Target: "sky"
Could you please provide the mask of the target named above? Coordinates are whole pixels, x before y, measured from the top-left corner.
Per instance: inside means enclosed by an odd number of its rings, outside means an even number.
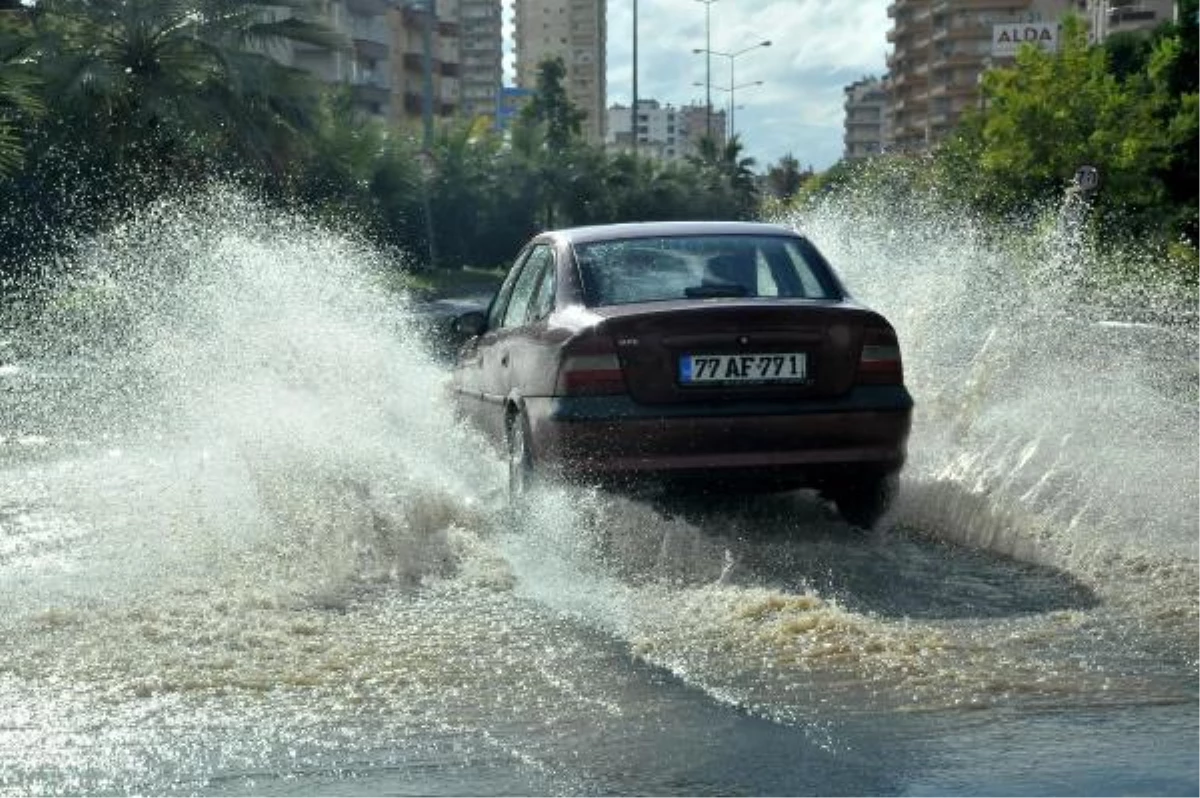
[[[886,71],[888,18],[886,14],[887,0],[717,0],[709,5],[711,51],[734,53],[768,39],[772,45],[751,50],[734,58],[734,87],[761,80],[763,85],[736,88],[735,124],[748,155],[756,159],[759,172],[789,153],[804,167],[825,170],[842,158],[844,86],[867,76],[882,76]],[[699,0],[638,0],[638,96],[677,106],[705,102],[705,54],[694,54],[692,49],[705,48],[705,4]],[[607,105],[628,104],[632,96],[632,0],[608,0]],[[711,57],[712,85],[728,89],[730,58]],[[729,92],[712,89],[713,107],[727,107]]]

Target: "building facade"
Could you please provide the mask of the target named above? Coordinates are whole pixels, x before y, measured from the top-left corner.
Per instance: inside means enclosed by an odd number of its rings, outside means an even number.
[[[349,41],[349,48],[339,49],[293,42],[271,53],[283,63],[308,71],[328,83],[349,86],[355,111],[395,126],[410,127],[423,125],[427,109],[432,120],[467,114],[463,84],[462,41],[463,19],[467,9],[484,5],[495,8],[495,35],[493,43],[495,85],[490,91],[490,113],[494,114],[499,85],[499,61],[503,50],[499,24],[500,0],[422,0],[408,3],[397,0],[326,0],[320,20]],[[428,75],[426,68],[426,49],[430,55]],[[484,37],[475,35],[473,45]]]
[[[889,136],[889,108],[887,79],[871,77],[857,81],[845,87],[844,151],[842,156],[848,160],[870,157],[882,153]]]
[[[499,114],[500,92],[503,81],[503,40],[501,10],[501,0],[458,0],[459,39],[461,72],[460,80],[461,94],[460,113],[469,118],[487,117],[495,122]]]
[[[331,0],[325,6],[321,21],[348,40],[351,46],[344,51],[298,42],[289,42],[271,50],[272,55],[283,63],[309,72],[327,83],[349,86],[356,111],[381,120],[389,120],[393,109],[392,86],[392,35],[388,16],[393,4],[382,0]]]
[[[890,75],[890,133],[884,147],[899,151],[926,152],[945,138],[957,125],[966,109],[979,103],[979,80],[985,69],[1011,61],[1021,43],[1029,41],[1052,50],[1056,47],[1059,22],[1067,12],[1086,13],[1088,0],[893,0],[886,10],[893,23],[886,37],[893,48],[887,59]]]
[[[639,99],[637,106],[637,151],[641,154],[667,161],[679,160],[695,153],[698,149],[700,140],[707,134],[708,118],[703,106],[690,105],[677,108],[671,105],[664,105],[653,99]],[[616,104],[607,109],[607,119],[605,145],[611,150],[632,150],[634,140],[631,132],[634,121],[631,106]],[[712,116],[714,139],[723,147],[726,122],[725,112],[714,110]]]
[[[430,119],[456,116],[460,109],[460,26],[457,21],[460,0],[437,0],[432,9],[426,4],[395,4],[390,10],[392,65],[392,112],[389,117],[393,125],[411,128],[425,123],[427,113]]]
[[[1087,11],[1091,41],[1095,43],[1103,42],[1108,36],[1118,33],[1148,31],[1165,22],[1176,21],[1177,7],[1175,0],[1088,0]]]
[[[689,154],[697,149],[701,140],[706,137],[711,137],[719,149],[723,149],[727,141],[726,133],[728,126],[727,114],[725,110],[700,104],[691,104],[680,108],[680,125],[688,142]]]
[[[582,126],[583,136],[592,143],[599,143],[605,140],[606,107],[606,0],[514,0],[515,24],[516,83],[518,87],[531,90],[536,88],[539,63],[548,58],[560,57],[566,68],[564,88],[569,100],[585,114]]]

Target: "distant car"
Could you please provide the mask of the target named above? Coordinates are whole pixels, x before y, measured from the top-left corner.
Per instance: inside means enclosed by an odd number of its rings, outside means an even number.
[[[758,223],[676,222],[594,226],[544,232],[525,245],[486,312],[464,312],[454,323],[463,343],[453,368],[450,391],[460,413],[492,437],[508,454],[510,492],[521,495],[541,473],[619,485],[677,485],[723,491],[818,489],[850,522],[870,526],[887,507],[905,459],[913,401],[904,383],[900,349],[894,329],[882,315],[854,301],[812,241],[787,227]]]

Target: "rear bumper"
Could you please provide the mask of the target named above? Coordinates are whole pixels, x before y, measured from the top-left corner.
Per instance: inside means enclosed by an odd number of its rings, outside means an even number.
[[[754,402],[641,406],[627,396],[555,398],[526,398],[525,403],[535,458],[545,466],[569,475],[618,476],[646,473],[667,476],[741,476],[757,474],[799,484],[816,485],[843,472],[869,470],[884,473],[896,471],[904,464],[913,400],[904,386],[860,386],[836,400],[812,402]]]

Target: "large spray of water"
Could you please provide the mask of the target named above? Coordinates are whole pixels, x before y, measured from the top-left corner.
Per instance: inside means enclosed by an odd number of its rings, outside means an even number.
[[[900,503],[874,535],[856,533],[809,496],[673,508],[571,487],[549,490],[518,520],[503,511],[503,468],[489,447],[455,423],[441,396],[446,372],[418,343],[407,299],[383,288],[379,276],[396,266],[354,240],[219,188],[156,205],[82,246],[45,312],[0,334],[0,587],[14,612],[3,631],[22,642],[7,665],[15,673],[53,657],[42,629],[88,626],[123,631],[154,621],[157,636],[142,648],[112,651],[104,636],[75,636],[107,652],[102,678],[217,686],[275,683],[288,673],[284,655],[264,655],[254,641],[268,634],[290,657],[334,636],[327,615],[377,591],[435,585],[503,592],[575,618],[713,695],[774,718],[798,722],[857,704],[941,706],[1031,699],[1050,704],[1080,694],[1111,696],[1104,666],[1072,649],[1083,630],[1195,663],[1197,480],[1195,310],[1152,286],[1084,303],[1099,258],[1047,225],[1007,241],[993,230],[919,206],[889,207],[881,197],[829,203],[788,221],[812,235],[859,295],[897,323],[918,408]],[[1092,632],[1096,602],[1107,602],[1131,617]],[[391,659],[362,662],[362,670],[404,675]],[[58,658],[67,678],[80,678],[78,660]],[[1126,685],[1129,695],[1158,695],[1159,686]],[[187,660],[159,639],[188,641]]]
[[[141,590],[182,589],[193,583],[217,590],[241,582],[264,594],[334,600],[351,584],[379,578],[413,582],[457,568],[458,527],[472,524],[475,504],[498,485],[496,463],[480,455],[478,443],[454,425],[440,395],[445,374],[425,353],[409,326],[405,298],[384,289],[384,277],[398,266],[356,243],[287,213],[269,211],[240,193],[219,187],[183,200],[161,202],[83,246],[43,312],[5,335],[11,353],[0,420],[8,503],[23,508],[1,545],[28,553],[54,545],[38,536],[68,534],[59,522],[54,533],[38,526],[43,513],[73,520],[82,544],[108,551],[63,569],[63,578],[87,593],[109,590],[126,597]]]

